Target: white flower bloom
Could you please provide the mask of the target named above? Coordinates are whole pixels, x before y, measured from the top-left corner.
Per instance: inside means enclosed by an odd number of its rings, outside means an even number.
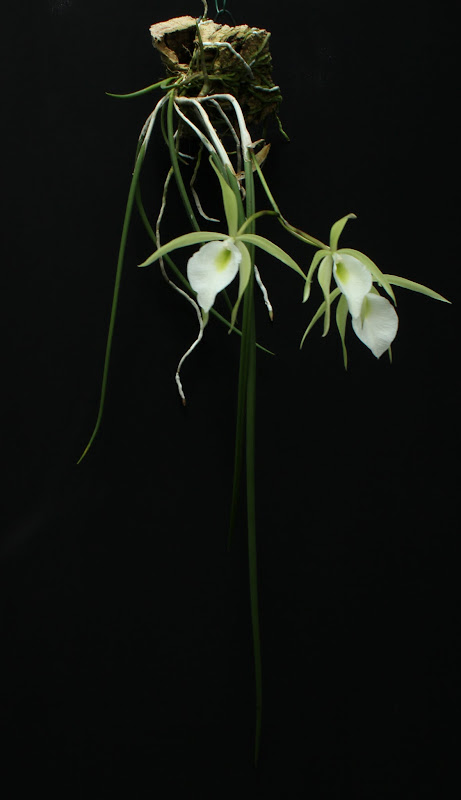
[[[348,254],[340,253],[333,253],[333,274],[337,285],[346,299],[349,311],[352,318],[352,327],[358,337],[372,352],[378,358],[387,350],[396,336],[398,325],[398,317],[391,303],[385,298],[371,292],[373,277],[369,269],[357,258]]]
[[[359,315],[352,318],[352,327],[358,337],[372,352],[378,359],[390,347],[397,333],[398,325],[398,317],[391,303],[385,298],[377,294],[369,292],[363,299],[361,310]]]
[[[197,300],[204,312],[208,312],[214,303],[217,293],[227,287],[239,272],[239,268],[242,258],[242,253],[235,243],[230,238],[222,241],[212,241],[205,244],[189,259],[187,267],[187,274],[190,285],[197,294]]]
[[[318,269],[318,279],[324,295],[324,300],[311,320],[301,340],[301,347],[314,324],[324,315],[324,337],[329,330],[331,304],[339,298],[336,310],[336,321],[342,344],[344,363],[347,369],[347,353],[345,340],[348,311],[352,318],[352,327],[357,336],[371,351],[378,359],[390,347],[397,333],[398,327],[398,317],[393,305],[387,298],[380,295],[374,285],[381,287],[395,304],[393,286],[399,286],[425,295],[443,302],[449,302],[446,298],[429,288],[411,280],[390,274],[384,274],[370,258],[360,251],[350,248],[338,248],[338,240],[347,221],[356,215],[348,214],[333,224],[330,233],[330,245],[321,245],[314,254],[307,274],[304,291],[303,302],[308,299],[314,274]],[[337,287],[331,290],[331,278],[333,274]]]
[[[355,257],[347,254],[333,253],[333,274],[337,285],[346,298],[349,310],[353,318],[358,317],[360,315],[364,298],[370,292],[372,285],[372,275],[365,265]]]

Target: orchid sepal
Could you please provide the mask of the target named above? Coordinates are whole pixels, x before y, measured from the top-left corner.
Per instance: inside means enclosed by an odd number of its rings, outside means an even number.
[[[241,241],[248,244],[252,244],[267,252],[275,258],[291,268],[306,279],[306,276],[297,263],[281,248],[269,240],[257,234],[249,233],[244,233],[235,237],[236,242]]]
[[[321,317],[325,312],[327,302],[323,301],[312,318],[301,340],[300,349],[301,349],[308,334],[314,325]],[[337,286],[329,295],[329,301],[330,305],[337,298],[341,291]]]
[[[138,266],[143,267],[149,266],[160,258],[174,250],[199,243],[214,241],[222,241],[229,239],[229,235],[211,231],[194,231],[171,240],[171,241],[157,249],[154,253]]]
[[[422,294],[439,301],[451,304],[451,301],[445,298],[445,297],[426,286],[413,281],[412,280],[389,274],[385,274],[383,277],[387,280],[389,284],[398,286]]]
[[[241,259],[239,271],[239,290],[237,300],[232,310],[231,316],[229,333],[233,332],[239,306],[243,295],[249,281],[251,273],[251,267],[252,267],[250,254],[246,246],[241,242],[237,240],[236,245],[241,254]]]
[[[318,280],[324,296],[325,302],[324,327],[323,336],[325,337],[329,331],[330,323],[330,289],[333,265],[333,257],[329,254],[324,257],[320,263],[318,271]]]
[[[314,273],[319,263],[326,255],[330,254],[330,250],[321,248],[315,252],[313,257],[308,271],[304,288],[303,299],[303,303],[306,302],[310,295],[310,291],[312,279]]]
[[[344,294],[341,294],[336,309],[336,322],[342,345],[344,367],[347,371],[347,351],[345,341],[347,319],[349,310],[348,307],[347,300]]]
[[[333,224],[330,230],[330,248],[331,252],[336,252],[339,238],[346,224],[349,219],[355,219],[358,217],[353,213],[349,213]]]

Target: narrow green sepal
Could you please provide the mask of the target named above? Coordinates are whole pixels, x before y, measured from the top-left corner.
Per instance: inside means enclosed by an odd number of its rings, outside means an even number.
[[[330,232],[330,248],[333,253],[337,250],[338,242],[340,236],[348,220],[357,218],[355,214],[350,213],[339,220],[332,225]]]
[[[324,300],[311,320],[302,338],[300,345],[300,350],[302,347],[305,339],[310,331],[314,325],[321,317],[325,312],[326,307],[326,303]],[[329,298],[329,302],[331,306],[331,304],[341,292],[339,288],[337,287],[330,293]]]
[[[434,299],[451,304],[449,300],[433,290],[423,285],[408,279],[393,275],[385,274],[384,276],[390,284],[399,286],[399,287],[408,289],[425,295],[433,299]]]
[[[331,255],[326,255],[321,261],[318,272],[318,280],[324,296],[326,305],[325,308],[323,336],[326,336],[329,330],[330,324],[330,289],[332,273],[333,260]]]
[[[231,326],[228,333],[231,333],[234,327],[238,310],[241,300],[249,281],[252,267],[250,254],[245,245],[238,241],[237,240],[236,244],[242,256],[242,259],[239,268],[239,288],[238,297],[231,314]]]
[[[348,314],[348,306],[346,297],[342,293],[336,308],[336,322],[342,345],[343,358],[345,370],[347,370],[348,362],[347,351],[345,342],[346,326]]]
[[[224,234],[208,231],[195,231],[176,238],[172,240],[158,249],[142,263],[137,266],[142,267],[146,267],[153,263],[166,254],[180,248],[204,242],[224,240],[229,238],[228,234]]]
[[[314,272],[322,258],[329,254],[329,250],[323,249],[317,250],[312,259],[307,275],[306,282],[304,288],[303,299],[303,303],[306,302],[309,297],[312,279]]]
[[[305,279],[306,276],[299,266],[285,251],[264,237],[256,234],[248,233],[244,233],[236,237],[235,242],[242,241],[256,246],[267,252],[275,258],[291,268],[299,274]]]

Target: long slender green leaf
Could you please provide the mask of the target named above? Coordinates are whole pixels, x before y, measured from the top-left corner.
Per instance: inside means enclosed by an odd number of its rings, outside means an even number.
[[[99,405],[96,422],[88,443],[77,463],[81,462],[89,450],[100,428],[104,409],[113,339],[123,267],[128,233],[137,186],[147,147],[146,141],[141,146],[137,146],[135,167],[133,172],[128,195],[119,249],[113,295],[105,355]]]
[[[256,343],[254,297],[254,269],[250,268],[251,274],[245,294],[244,311],[244,332],[248,340],[247,347],[247,384],[246,407],[246,461],[247,497],[248,555],[250,599],[254,657],[256,706],[254,762],[256,767],[259,756],[262,722],[262,669],[258,590],[256,530],[255,463],[256,361]],[[251,162],[245,162],[246,215],[250,219],[255,212],[254,182]],[[254,242],[250,241],[249,254],[252,268],[254,265]]]
[[[175,95],[173,90],[169,94],[169,98],[167,116],[167,133],[169,150],[171,163],[173,167],[176,181],[185,209],[191,224],[195,231],[199,231],[200,227],[195,216],[182,176],[179,165],[173,127],[174,103]]]
[[[177,79],[173,78],[167,78],[149,86],[131,93],[125,94],[117,94],[106,92],[107,95],[115,98],[122,99],[129,99],[138,97],[149,93],[154,90],[159,88],[164,89],[169,87]]]

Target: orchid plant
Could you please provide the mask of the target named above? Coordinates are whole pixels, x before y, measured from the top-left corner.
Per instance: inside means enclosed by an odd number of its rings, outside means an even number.
[[[258,285],[272,319],[272,307],[255,261],[255,250],[262,250],[301,277],[300,300],[308,301],[315,272],[324,298],[302,337],[301,347],[314,324],[324,316],[324,336],[329,332],[332,304],[337,300],[336,321],[347,366],[345,339],[347,319],[350,314],[354,332],[378,359],[391,346],[398,329],[393,286],[402,287],[448,303],[441,295],[422,285],[396,275],[384,274],[370,258],[358,250],[338,247],[339,238],[352,213],[332,224],[328,245],[285,220],[269,188],[261,167],[270,147],[262,140],[253,141],[249,131],[249,123],[275,113],[281,98],[270,77],[269,32],[242,26],[218,25],[207,17],[206,8],[203,18],[182,17],[151,26],[153,40],[167,68],[167,77],[140,91],[113,97],[135,98],[153,91],[163,92],[140,132],[122,232],[105,356],[99,410],[93,432],[80,460],[85,456],[97,435],[102,419],[127,236],[133,208],[137,208],[155,250],[139,265],[144,268],[158,263],[166,282],[196,310],[198,335],[176,365],[176,382],[181,401],[187,402],[180,377],[181,366],[202,339],[211,314],[240,337],[240,360],[230,535],[235,525],[239,488],[245,467],[250,594],[256,693],[255,763],[258,757],[261,731],[262,680],[256,550],[255,443],[256,344],[254,283]],[[166,176],[160,209],[154,226],[148,218],[142,200],[139,180],[149,142],[158,121],[169,153],[171,165]],[[205,153],[208,157],[210,177],[219,184],[226,224],[226,230],[202,229],[197,217],[216,222],[206,215],[193,184]],[[290,255],[271,240],[256,233],[257,219],[270,214],[286,231],[315,250],[307,274]],[[192,229],[162,245],[160,227],[167,204],[169,183],[174,176]],[[171,253],[200,245],[188,259],[185,274],[172,259]],[[256,210],[255,178],[260,182],[268,207]],[[230,311],[228,318],[214,308],[218,293],[222,293]],[[188,188],[185,183],[183,164],[194,163]],[[175,48],[175,35],[188,39],[188,47]],[[238,276],[238,283],[233,302],[227,296]],[[238,328],[240,304],[243,308],[242,321]],[[185,144],[194,150],[193,156],[185,152]],[[187,49],[189,61],[181,63]]]

